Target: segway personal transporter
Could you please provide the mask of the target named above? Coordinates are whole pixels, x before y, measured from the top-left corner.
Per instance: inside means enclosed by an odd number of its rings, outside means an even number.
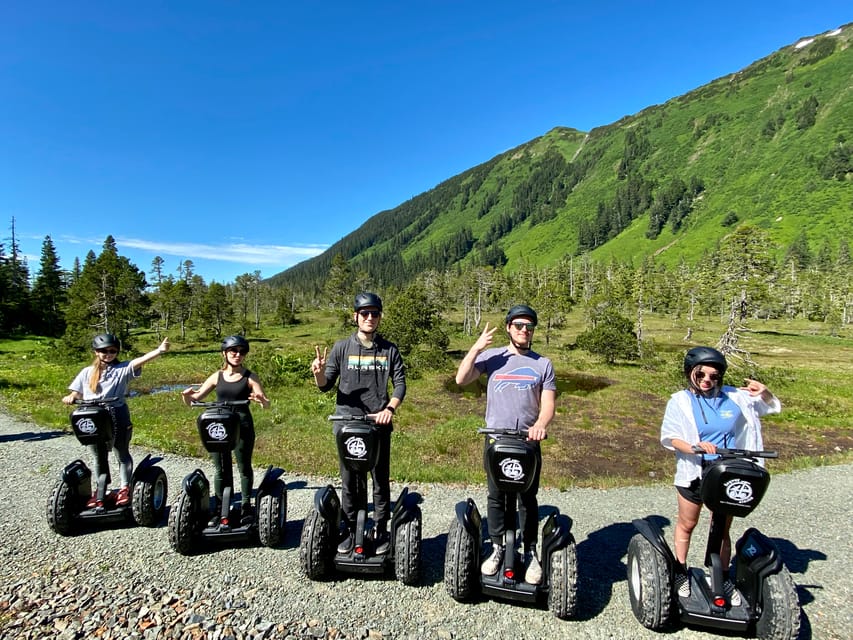
[[[224,487],[219,514],[213,514],[210,505],[210,482],[199,467],[183,479],[181,492],[170,511],[168,523],[169,543],[174,550],[183,555],[188,555],[198,551],[204,542],[228,544],[258,541],[268,547],[276,547],[281,541],[286,522],[287,500],[286,484],[280,478],[284,469],[268,466],[257,490],[255,511],[251,518],[241,519],[239,503],[232,504],[233,488],[230,484]],[[197,417],[197,427],[202,443],[208,452],[226,455],[231,465],[231,454],[239,440],[240,419],[232,407],[249,404],[248,400],[204,402],[194,401],[190,405],[206,409]]]
[[[529,488],[537,471],[539,462],[534,445],[527,440],[527,429],[514,428],[482,428],[477,431],[490,437],[485,456],[487,474],[500,490],[506,493],[505,517],[508,524],[503,540],[506,551],[501,566],[493,576],[482,575],[480,570],[483,554],[482,518],[472,497],[457,504],[447,539],[444,568],[444,579],[447,592],[457,601],[474,600],[480,593],[517,602],[536,603],[546,596],[549,610],[558,618],[565,619],[574,616],[577,606],[577,556],[575,540],[571,531],[572,521],[554,506],[542,525],[541,563],[543,575],[540,585],[525,583],[523,563],[516,547],[517,496]]]
[[[701,495],[712,516],[704,563],[709,573],[700,568],[689,568],[690,593],[688,597],[679,596],[674,584],[678,564],[658,525],[647,518],[632,521],[639,532],[632,537],[628,549],[627,574],[631,606],[636,618],[648,629],[659,630],[671,625],[676,617],[686,623],[745,633],[753,633],[763,640],[794,640],[799,635],[800,611],[795,586],[775,544],[755,528],[749,528],[735,544],[736,554],[731,570],[735,584],[742,597],[740,606],[734,606],[722,587],[729,567],[722,567],[720,555],[726,516],[745,517],[759,505],[769,483],[770,474],[756,462],[758,458],[776,458],[776,452],[717,448],[717,458],[703,462]],[[694,447],[696,454],[702,453],[701,449]]]
[[[97,481],[97,488],[93,501],[91,490],[91,471],[81,459],[74,460],[64,468],[52,490],[46,506],[48,524],[53,531],[62,535],[71,535],[79,526],[133,521],[142,526],[155,527],[164,517],[167,502],[168,486],[166,474],[156,463],[163,459],[149,454],[134,468],[129,487],[130,501],[123,505],[116,505],[116,493],[107,490],[108,463],[101,471]],[[77,407],[71,414],[70,419],[73,432],[80,443],[86,446],[93,445],[107,449],[112,448],[113,436],[113,423],[109,407],[115,398],[99,400],[75,400]]]
[[[340,500],[333,486],[328,485],[315,493],[313,505],[305,520],[300,541],[300,563],[304,574],[314,580],[330,577],[333,569],[343,572],[366,574],[385,574],[393,566],[396,578],[406,585],[416,584],[420,577],[422,516],[420,508],[421,496],[404,488],[392,508],[389,526],[390,543],[387,550],[381,553],[377,551],[375,528],[368,518],[367,508],[358,509],[352,549],[345,553],[338,552],[336,547],[340,536],[340,528],[343,515]],[[364,482],[358,483],[366,489],[368,472],[375,466],[379,453],[379,426],[375,424],[373,415],[349,416],[332,415],[329,420],[343,422],[335,435],[339,458],[344,465],[355,473],[362,474]],[[356,496],[356,505],[367,505],[367,495]]]

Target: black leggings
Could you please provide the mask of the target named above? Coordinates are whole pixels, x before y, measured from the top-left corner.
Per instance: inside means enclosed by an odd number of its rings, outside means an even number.
[[[236,460],[240,478],[242,504],[248,505],[251,498],[254,480],[252,462],[252,457],[255,440],[255,433],[252,419],[250,413],[247,420],[245,415],[241,415],[241,424],[239,438],[234,450],[234,456]],[[224,487],[229,486],[233,488],[233,478],[232,459],[230,453],[211,453],[210,456],[214,466],[214,491],[217,498],[222,499]]]

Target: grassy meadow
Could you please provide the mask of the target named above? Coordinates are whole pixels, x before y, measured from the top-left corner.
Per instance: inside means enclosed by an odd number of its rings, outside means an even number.
[[[700,344],[714,344],[726,328],[721,318],[704,318],[692,322],[692,341],[684,341],[687,324],[667,318],[645,315],[645,337],[653,343],[655,357],[649,362],[609,366],[586,353],[569,347],[584,328],[580,312],[574,311],[565,326],[553,331],[547,345],[543,330],[536,333],[534,349],[553,359],[558,377],[557,413],[544,446],[543,484],[556,487],[589,486],[607,487],[654,482],[671,482],[674,466],[672,455],[660,447],[657,435],[667,397],[681,387],[680,366],[685,349]],[[739,343],[758,365],[753,375],[767,384],[783,401],[783,413],[764,419],[765,445],[781,455],[770,467],[778,471],[853,460],[853,329],[831,337],[823,325],[801,321],[752,322]],[[255,466],[274,464],[296,474],[336,476],[337,462],[328,415],[334,411],[334,392],[320,394],[308,372],[314,344],[329,345],[346,334],[332,315],[318,313],[292,328],[265,329],[250,337],[253,346],[245,364],[259,373],[273,404],[268,411],[253,405],[257,434]],[[485,397],[478,382],[462,390],[454,384],[455,367],[475,337],[462,335],[459,323],[448,322],[451,343],[447,366],[408,380],[408,396],[397,415],[392,443],[392,479],[409,482],[484,483],[481,437],[476,434],[484,413]],[[134,423],[133,444],[204,458],[195,425],[196,411],[180,402],[179,390],[192,383],[199,383],[220,365],[217,340],[181,340],[176,330],[170,337],[173,351],[146,366],[142,377],[132,382],[129,403]],[[30,338],[0,341],[0,408],[46,427],[68,430],[69,409],[59,401],[74,376],[89,361],[61,362],[51,340]],[[139,333],[135,343],[140,352],[156,346],[159,341],[154,333]],[[739,385],[744,372],[730,369],[726,382]],[[483,320],[501,322],[501,314],[489,314]]]

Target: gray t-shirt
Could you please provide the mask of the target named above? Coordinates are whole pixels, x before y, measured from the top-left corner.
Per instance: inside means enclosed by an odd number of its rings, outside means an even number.
[[[488,376],[486,422],[487,428],[511,428],[516,427],[529,428],[534,424],[539,414],[541,403],[541,394],[543,390],[556,390],[555,376],[553,366],[549,359],[531,351],[523,355],[518,355],[511,352],[508,347],[500,347],[486,350],[479,354],[475,362],[476,369]]]
[[[115,400],[109,404],[113,406],[124,405],[130,379],[141,376],[142,368],[132,369],[129,360],[108,366],[101,374],[97,391],[93,393],[89,386],[89,381],[94,370],[92,366],[85,367],[75,378],[69,386],[69,390],[83,394],[83,400],[100,400],[108,398]]]

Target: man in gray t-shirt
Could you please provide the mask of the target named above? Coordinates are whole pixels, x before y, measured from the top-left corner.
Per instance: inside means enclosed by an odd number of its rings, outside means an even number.
[[[540,463],[530,488],[519,496],[519,516],[527,568],[524,581],[538,585],[542,576],[541,566],[536,555],[536,547],[538,536],[538,492],[541,457],[539,442],[546,437],[547,428],[554,416],[556,392],[555,376],[552,361],[531,350],[533,332],[537,323],[537,313],[527,305],[516,305],[507,312],[505,327],[510,343],[506,347],[489,348],[499,327],[489,328],[489,323],[461,362],[456,375],[456,382],[461,386],[469,384],[485,373],[488,378],[486,413],[486,426],[492,428],[528,428],[528,440],[535,443]],[[493,546],[492,554],[483,562],[481,569],[484,575],[494,575],[501,565],[505,551],[503,541],[505,529],[506,494],[498,490],[490,479],[489,484],[487,514],[489,533]]]

